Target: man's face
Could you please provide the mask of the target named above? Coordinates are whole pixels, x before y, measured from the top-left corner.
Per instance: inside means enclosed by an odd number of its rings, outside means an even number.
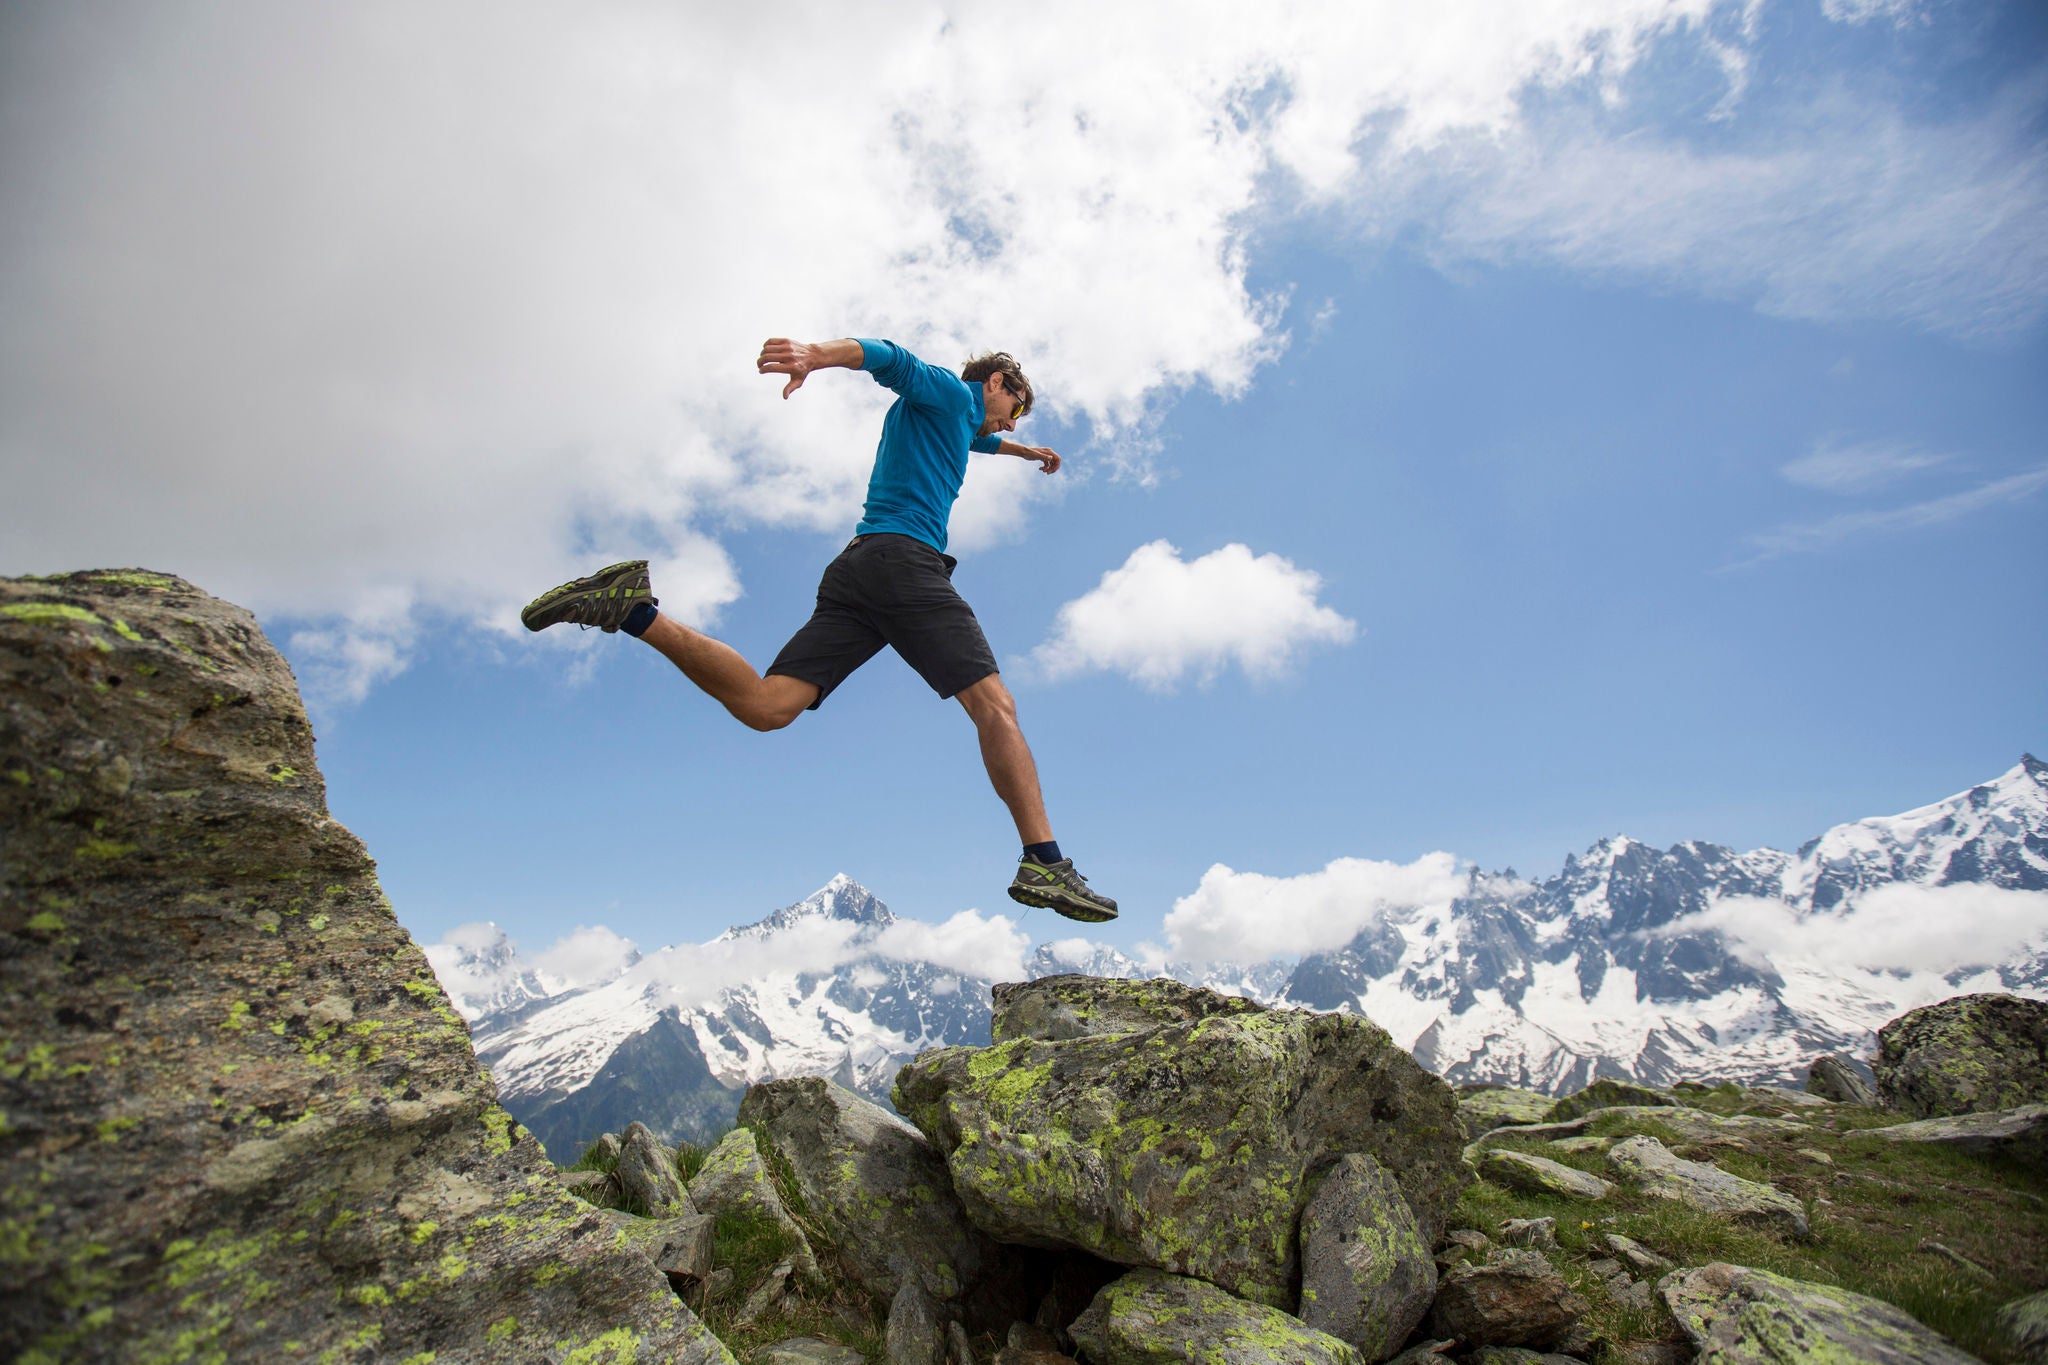
[[[1021,397],[1010,390],[1005,376],[999,373],[989,376],[984,385],[985,419],[978,432],[983,435],[1015,430],[1023,405]]]

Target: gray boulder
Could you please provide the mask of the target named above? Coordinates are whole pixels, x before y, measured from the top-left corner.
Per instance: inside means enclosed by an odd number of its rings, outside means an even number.
[[[1621,1181],[1654,1197],[1670,1199],[1750,1225],[1764,1227],[1804,1240],[1811,1233],[1803,1204],[1772,1186],[1736,1177],[1712,1165],[1679,1159],[1654,1138],[1639,1135],[1617,1144],[1608,1154],[1608,1163]]]
[[[1996,1323],[2013,1355],[2025,1365],[2048,1365],[2048,1289],[2005,1304],[1997,1313]]]
[[[1675,1105],[1679,1102],[1668,1092],[1630,1082],[1613,1079],[1600,1079],[1570,1096],[1557,1100],[1543,1115],[1541,1121],[1547,1123],[1569,1121],[1597,1110],[1623,1106],[1658,1106]]]
[[[945,1157],[954,1188],[975,1224],[1003,1241],[1048,1248],[1078,1248],[1115,1262],[1198,1276],[1250,1300],[1283,1309],[1292,1307],[1298,1269],[1296,1231],[1311,1175],[1347,1151],[1371,1155],[1395,1177],[1427,1238],[1433,1240],[1466,1177],[1453,1093],[1376,1026],[1358,1017],[1273,1009],[1172,984],[1063,977],[995,988],[997,1046],[928,1051],[899,1072],[893,1099]],[[1156,1015],[1200,1014],[1194,1022],[1148,1023]],[[1106,1020],[1130,1032],[1076,1032]],[[1021,1032],[1027,1025],[1060,1037]]]
[[[945,1163],[920,1133],[895,1115],[820,1078],[806,1076],[751,1086],[742,1102],[739,1118],[787,1164],[803,1199],[804,1212],[830,1242],[842,1266],[870,1293],[892,1299],[905,1282],[915,1279],[938,1302],[975,1300],[979,1314],[985,1296],[1015,1293],[1020,1273],[1014,1256],[970,1223],[951,1187]],[[999,1326],[1022,1314],[1013,1310],[1000,1318]]]
[[[1666,1275],[1658,1287],[1677,1322],[1698,1350],[1697,1365],[1799,1365],[1803,1362],[1854,1361],[1862,1365],[1982,1365],[1977,1360],[1893,1305],[1843,1289],[1790,1279],[1770,1272],[1720,1263]]]
[[[1817,1058],[1810,1066],[1806,1086],[1808,1092],[1836,1102],[1874,1108],[1878,1100],[1874,1087],[1854,1061],[1846,1056],[1828,1054]]]
[[[1183,1365],[1196,1360],[1208,1365],[1371,1365],[1354,1347],[1275,1309],[1246,1302],[1202,1281],[1145,1268],[1134,1271],[1106,1286],[1070,1330],[1092,1365]]]
[[[1923,1119],[2048,1103],[2048,1002],[2001,994],[1979,994],[1953,998],[1897,1017],[1878,1031],[1879,1047],[1873,1066],[1879,1100],[1886,1106]]]
[[[289,670],[250,614],[163,574],[121,571],[0,582],[0,1035],[19,1074],[8,1087],[0,1186],[11,1193],[0,1359],[258,1361],[424,1357],[488,1363],[531,1360],[533,1344],[616,1360],[730,1362],[643,1252],[618,1245],[599,1211],[563,1190],[539,1145],[504,1112],[429,964],[384,899],[368,852],[327,810],[310,727]]]
[[[1948,1116],[1856,1131],[1846,1135],[1851,1141],[1909,1143],[1943,1146],[1981,1156],[1999,1156],[2036,1167],[2048,1167],[2048,1104],[2032,1104],[2009,1110]]]
[[[1309,1326],[1355,1345],[1369,1362],[1392,1356],[1424,1316],[1435,1294],[1437,1277],[1429,1242],[1423,1238],[1394,1178],[1369,1156],[1345,1155],[1316,1190],[1302,1213],[1300,1232],[1302,1283],[1298,1316]]]
[[[1458,1093],[1458,1109],[1468,1140],[1499,1127],[1540,1122],[1555,1103],[1553,1097],[1529,1090],[1506,1087],[1461,1088]]]
[[[789,1214],[760,1155],[753,1131],[736,1127],[709,1152],[687,1189],[692,1203],[701,1213],[714,1216],[734,1212],[750,1215],[778,1227],[790,1249],[787,1254],[802,1279],[809,1281],[820,1275],[817,1261],[807,1235]]]
[[[756,1357],[763,1365],[864,1365],[865,1358],[854,1348],[821,1337],[806,1336],[789,1338],[762,1348]]]
[[[1491,1149],[1481,1153],[1477,1167],[1482,1177],[1501,1187],[1531,1193],[1550,1194],[1590,1201],[1604,1199],[1612,1190],[1610,1183],[1591,1174],[1549,1159],[1511,1150]]]
[[[712,1271],[714,1219],[708,1215],[690,1214],[664,1219],[646,1219],[618,1210],[606,1210],[603,1217],[624,1244],[639,1248],[680,1292],[691,1283],[704,1283]]]
[[[1558,1344],[1590,1307],[1540,1253],[1532,1250],[1506,1249],[1495,1251],[1485,1263],[1456,1265],[1443,1276],[1428,1319],[1431,1335],[1455,1338],[1469,1346],[1519,1346],[1547,1349]]]
[[[946,1323],[935,1302],[915,1278],[905,1281],[892,1299],[887,1318],[885,1340],[887,1365],[946,1365]]]
[[[647,1216],[661,1220],[697,1212],[691,1204],[675,1166],[673,1156],[645,1125],[636,1121],[630,1124],[623,1135],[617,1167],[613,1173],[619,1189],[629,1208],[645,1211]]]

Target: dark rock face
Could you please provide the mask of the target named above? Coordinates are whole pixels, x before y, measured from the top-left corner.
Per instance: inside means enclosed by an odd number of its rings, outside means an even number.
[[[1922,1119],[2048,1103],[2048,1002],[2000,994],[1980,994],[1953,998],[1903,1015],[1879,1031],[1879,1051],[1874,1066],[1881,1103]]]
[[[1470,1346],[1530,1347],[1544,1350],[1558,1343],[1589,1307],[1540,1252],[1528,1250],[1498,1250],[1485,1263],[1456,1265],[1444,1275],[1429,1320],[1431,1334],[1454,1338]]]
[[[1614,1079],[1601,1079],[1573,1094],[1557,1101],[1544,1115],[1542,1121],[1548,1123],[1569,1121],[1599,1109],[1626,1106],[1669,1106],[1678,1103],[1671,1095],[1663,1091]]]
[[[1831,1054],[1819,1057],[1810,1065],[1806,1088],[1811,1093],[1837,1102],[1875,1108],[1877,1099],[1873,1086],[1853,1060],[1847,1057]]]
[[[423,955],[396,921],[361,843],[328,816],[309,727],[289,671],[248,613],[167,576],[125,571],[0,582],[0,1106],[0,1244],[15,1248],[0,1286],[0,1359],[38,1350],[52,1360],[408,1358],[501,1362],[592,1348],[609,1360],[730,1361],[642,1252],[616,1247],[602,1216],[561,1189],[538,1146],[502,1111]]]

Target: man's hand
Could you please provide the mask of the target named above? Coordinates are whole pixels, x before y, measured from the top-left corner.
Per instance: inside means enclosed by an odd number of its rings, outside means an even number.
[[[791,376],[781,394],[785,400],[799,388],[810,373],[823,368],[859,368],[863,359],[863,351],[858,340],[845,339],[821,344],[800,343],[786,338],[772,338],[765,342],[757,361],[757,371],[761,373],[783,373]]]
[[[1054,474],[1061,466],[1061,457],[1052,448],[1029,446],[1006,440],[1001,444],[999,453],[1018,457],[1037,462],[1045,474]]]

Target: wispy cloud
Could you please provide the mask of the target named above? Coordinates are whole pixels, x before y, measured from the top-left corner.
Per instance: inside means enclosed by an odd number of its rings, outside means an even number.
[[[1039,675],[1056,680],[1089,671],[1117,671],[1153,689],[1168,690],[1190,674],[1207,683],[1233,662],[1254,679],[1273,679],[1289,671],[1300,651],[1315,645],[1349,643],[1357,634],[1357,624],[1317,601],[1323,580],[1278,554],[1254,555],[1248,547],[1234,543],[1188,562],[1175,546],[1163,540],[1138,547],[1122,566],[1105,573],[1095,589],[1060,607],[1052,635],[1030,654]]]
[[[1356,858],[1338,858],[1319,871],[1286,878],[1238,871],[1220,863],[1209,868],[1195,891],[1177,900],[1163,922],[1170,954],[1176,959],[1256,962],[1341,948],[1391,910],[1434,905],[1445,907],[1466,888],[1468,878],[1452,854],[1437,851],[1406,865]]]
[[[1782,556],[1823,551],[1854,539],[1948,523],[1994,506],[2027,498],[2048,486],[2048,464],[1992,481],[1964,491],[1900,507],[1841,513],[1818,521],[1791,523],[1754,535],[1749,540],[1750,554],[1724,567],[1724,572],[1745,568]]]
[[[1925,452],[1901,443],[1839,443],[1831,439],[1818,444],[1813,451],[1781,467],[1780,474],[1792,483],[1826,492],[1848,494],[1873,492],[1921,470],[1933,468],[1948,462],[1949,456]]]
[[[1877,971],[1926,971],[1941,974],[1999,963],[2030,945],[2048,944],[2048,893],[1976,884],[1933,886],[1894,884],[1871,891],[1840,911],[1805,913],[1780,900],[1735,897],[1723,900],[1704,911],[1677,920],[1657,931],[1660,937],[1715,930],[1752,961],[1768,965],[1802,962]]]

